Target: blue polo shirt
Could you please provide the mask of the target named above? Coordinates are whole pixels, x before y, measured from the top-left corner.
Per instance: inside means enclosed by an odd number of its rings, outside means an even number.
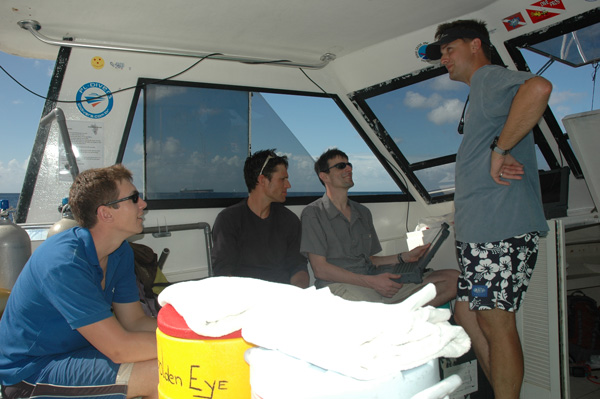
[[[140,301],[134,271],[133,251],[126,241],[109,256],[104,290],[101,286],[103,276],[92,237],[88,229],[76,227],[49,238],[37,248],[25,266],[12,290],[4,313],[0,322],[0,382],[4,385],[12,385],[35,375],[56,356],[92,346],[76,329],[112,317],[111,306],[113,302],[126,303]]]

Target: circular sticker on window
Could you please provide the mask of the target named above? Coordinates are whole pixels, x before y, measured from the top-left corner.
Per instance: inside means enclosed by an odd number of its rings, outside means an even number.
[[[112,110],[113,104],[113,96],[110,90],[103,84],[96,82],[90,82],[83,85],[77,92],[76,100],[78,108],[82,114],[90,118],[95,119],[103,118]]]

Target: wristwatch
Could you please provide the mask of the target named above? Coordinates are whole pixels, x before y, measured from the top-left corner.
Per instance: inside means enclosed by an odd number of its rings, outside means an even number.
[[[398,253],[397,257],[398,263],[405,263],[402,257],[402,253]]]
[[[503,156],[509,154],[510,150],[505,150],[497,146],[497,143],[499,138],[500,137],[496,136],[493,141],[490,147],[491,150]]]

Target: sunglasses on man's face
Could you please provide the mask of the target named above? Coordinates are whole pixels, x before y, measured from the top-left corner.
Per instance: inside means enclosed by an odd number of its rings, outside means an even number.
[[[342,170],[346,168],[348,165],[351,169],[352,168],[352,164],[348,162],[342,162],[335,164],[325,169],[323,172],[328,172],[330,169],[335,168]]]
[[[142,197],[138,191],[135,191],[134,194],[130,195],[130,196],[119,199],[105,203],[106,204],[101,204],[101,206],[108,206],[116,204],[122,202],[130,200],[135,204],[137,204],[138,200]]]

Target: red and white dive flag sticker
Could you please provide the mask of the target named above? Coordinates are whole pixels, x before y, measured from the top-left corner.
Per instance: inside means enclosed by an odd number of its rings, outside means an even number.
[[[502,21],[507,31],[510,31],[518,28],[527,24],[521,12],[519,12],[503,19]]]
[[[536,7],[536,9],[526,9],[526,11],[529,16],[534,24],[561,14],[559,10],[565,10],[564,4],[562,0],[543,0],[529,5],[532,7]]]

